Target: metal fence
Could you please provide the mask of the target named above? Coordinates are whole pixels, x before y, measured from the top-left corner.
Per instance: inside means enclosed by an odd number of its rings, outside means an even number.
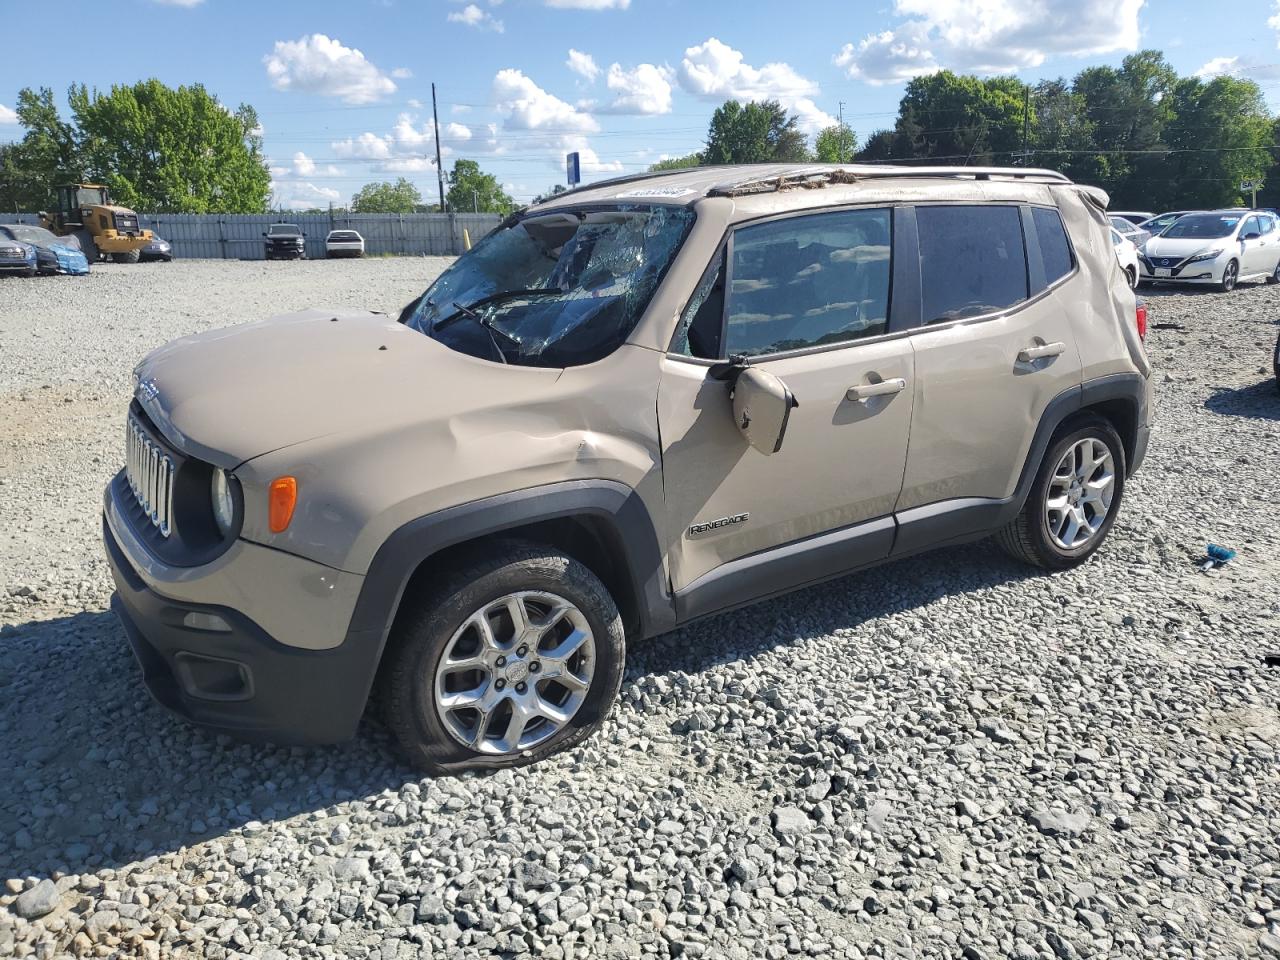
[[[308,257],[324,257],[326,234],[333,229],[355,229],[364,237],[366,255],[456,255],[465,249],[464,230],[473,243],[498,224],[501,218],[496,214],[460,214],[333,214],[265,215],[199,214],[140,214],[141,223],[171,243],[175,257],[253,260],[264,259],[263,235],[271,224],[284,221],[298,225],[306,237],[305,246]],[[0,221],[39,224],[39,218],[34,214],[0,214]]]

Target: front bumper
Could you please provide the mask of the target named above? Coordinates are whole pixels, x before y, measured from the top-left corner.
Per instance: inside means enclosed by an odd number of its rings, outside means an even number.
[[[1167,268],[1154,266],[1149,260],[1139,258],[1140,279],[1145,282],[1180,284],[1216,284],[1220,282],[1225,265],[1216,260],[1187,264],[1181,267],[1174,266]],[[1164,269],[1170,272],[1169,277],[1156,274],[1156,269]]]
[[[264,248],[265,258],[270,259],[303,259],[305,255],[305,244],[267,244]]]
[[[344,630],[351,616],[338,628],[344,638],[335,646],[313,650],[281,643],[248,614],[224,602],[202,602],[165,595],[150,585],[121,542],[136,544],[126,529],[118,537],[111,520],[120,523],[120,513],[113,512],[109,494],[103,525],[104,546],[116,589],[111,605],[125,629],[150,694],[165,708],[194,723],[243,738],[310,744],[342,742],[354,736],[368,699],[383,641],[380,633]],[[282,616],[315,617],[315,606],[332,615],[322,596],[304,597],[288,592],[289,576],[268,585],[257,570],[258,588],[253,594],[236,585],[229,592],[244,597],[248,604],[267,602]],[[281,566],[304,560],[249,544],[245,548],[278,557]],[[195,593],[189,581],[174,584],[174,592]],[[219,578],[224,587],[230,581],[224,574]]]

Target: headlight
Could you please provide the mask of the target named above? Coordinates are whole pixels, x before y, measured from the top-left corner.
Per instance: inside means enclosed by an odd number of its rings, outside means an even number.
[[[1214,260],[1223,254],[1223,248],[1218,248],[1198,254],[1190,258],[1187,262],[1194,263]]]
[[[229,536],[233,529],[235,518],[235,501],[229,476],[226,471],[214,467],[212,471],[211,484],[211,498],[212,510],[216,526],[223,537]]]

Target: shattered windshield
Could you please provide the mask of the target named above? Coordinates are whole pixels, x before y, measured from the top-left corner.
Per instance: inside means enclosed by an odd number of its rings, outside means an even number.
[[[435,281],[405,319],[407,325],[463,353],[503,363],[559,367],[591,363],[608,355],[630,335],[693,223],[694,213],[684,207],[627,205],[536,214],[502,226],[465,254]]]

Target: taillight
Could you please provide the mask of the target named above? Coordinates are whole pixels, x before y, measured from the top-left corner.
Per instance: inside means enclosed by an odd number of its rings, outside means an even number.
[[[1136,327],[1140,339],[1145,340],[1148,328],[1148,319],[1147,308],[1144,302],[1139,302],[1136,307],[1135,316]]]

